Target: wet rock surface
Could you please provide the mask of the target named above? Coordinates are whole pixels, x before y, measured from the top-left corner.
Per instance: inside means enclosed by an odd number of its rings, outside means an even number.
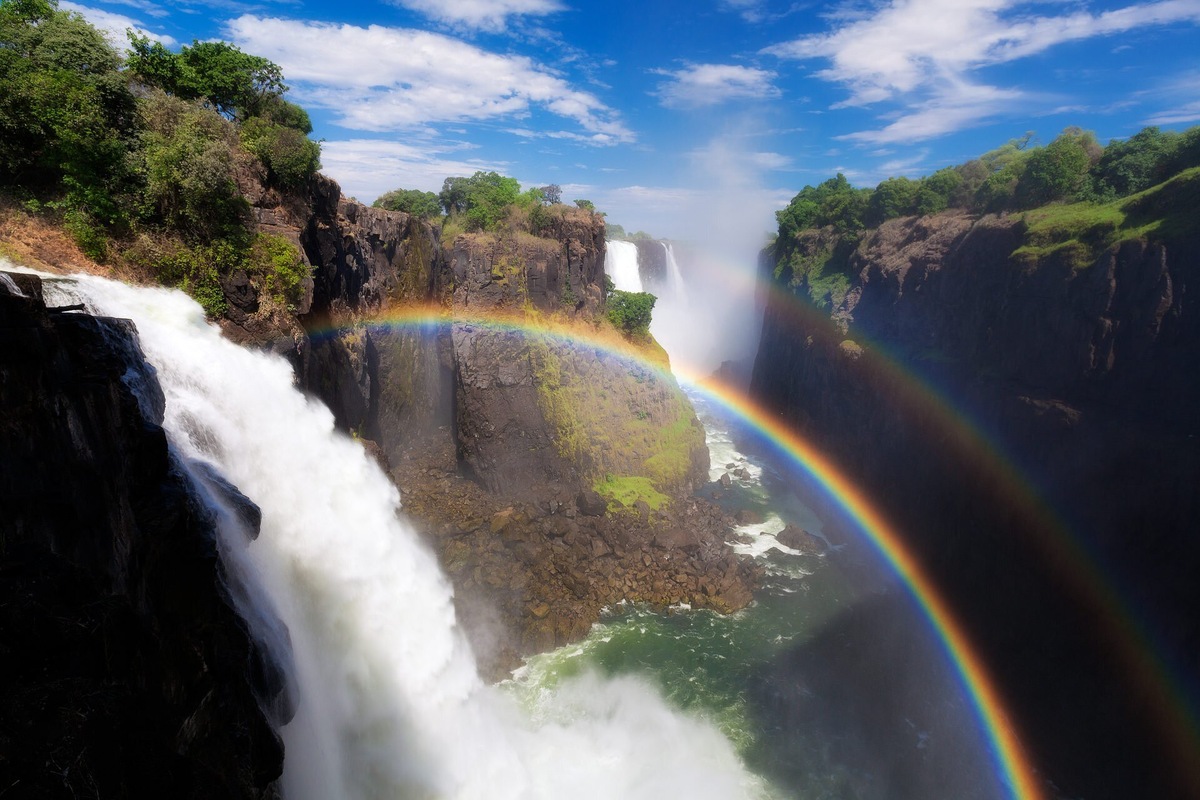
[[[301,204],[266,195],[255,200],[258,223],[299,243],[314,272],[311,299],[297,319],[304,333],[261,345],[290,349],[301,385],[330,406],[339,427],[364,441],[401,489],[405,513],[431,541],[453,583],[461,616],[489,676],[499,677],[523,656],[583,637],[606,605],[627,601],[733,610],[749,603],[756,576],[724,543],[731,521],[687,496],[709,469],[703,431],[678,387],[651,368],[606,358],[599,348],[575,347],[480,323],[493,318],[519,324],[528,315],[579,323],[588,335],[603,304],[604,217],[565,206],[549,208],[538,236],[520,230],[461,234],[444,243],[437,227],[404,213],[374,209],[342,197],[335,183],[318,176]],[[664,447],[671,451],[659,460],[657,483],[674,500],[671,511],[653,515],[644,503],[615,515],[591,486],[599,474],[632,475]],[[654,544],[657,531],[695,529],[686,551]],[[226,287],[235,312],[252,316],[253,299],[242,284]],[[442,324],[413,325],[421,314]]]
[[[289,712],[279,670],[251,640],[228,599],[217,550],[215,520],[170,453],[161,423],[163,398],[151,367],[146,365],[130,322],[46,311],[36,277],[12,275],[21,297],[0,281],[0,607],[0,658],[6,676],[0,683],[0,772],[4,794],[15,797],[272,798],[282,766],[282,747],[261,707],[268,706],[284,720]],[[257,523],[257,508],[227,483],[220,487],[249,526]]]
[[[630,511],[583,514],[577,502],[587,494],[565,493],[534,504],[490,492],[460,474],[451,448],[413,453],[391,467],[391,475],[403,493],[404,511],[435,550],[455,587],[455,602],[486,676],[497,679],[518,664],[521,656],[550,649],[584,637],[603,608],[624,601],[665,607],[681,603],[728,613],[748,605],[759,577],[757,566],[734,555],[725,543],[734,521],[715,506],[700,499],[679,500],[667,511],[644,514]]]

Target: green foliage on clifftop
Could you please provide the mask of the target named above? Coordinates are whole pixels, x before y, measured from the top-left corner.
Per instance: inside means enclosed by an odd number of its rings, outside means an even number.
[[[1104,250],[1123,241],[1142,238],[1161,239],[1200,232],[1200,166],[1182,172],[1164,183],[1124,199],[1102,204],[1087,202],[1051,205],[1026,212],[1023,217],[1026,227],[1025,244],[1013,252],[1014,261],[1028,267],[1035,267],[1053,259],[1077,269],[1091,265]]]
[[[891,177],[872,189],[855,189],[841,174],[815,186],[805,186],[777,216],[779,233],[772,247],[775,277],[821,308],[837,308],[854,280],[853,252],[868,229],[897,217],[925,215],[956,208],[968,213],[1021,213],[1026,233],[1025,243],[1013,253],[1014,262],[1028,269],[1053,260],[1079,269],[1092,263],[1108,247],[1139,236],[1153,239],[1195,231],[1199,223],[1195,170],[1200,164],[1200,126],[1178,134],[1152,127],[1102,148],[1091,133],[1070,127],[1044,147],[1030,147],[1031,133],[959,166],[944,168],[922,179]]]
[[[282,98],[287,89],[278,65],[223,42],[195,42],[176,53],[143,37],[131,36],[131,52],[126,59],[78,14],[60,10],[52,0],[0,0],[0,194],[31,212],[57,218],[89,257],[134,265],[164,283],[188,289],[212,315],[225,310],[218,279],[240,268],[256,275],[256,235],[241,185],[265,177],[267,186],[291,191],[303,187],[319,167],[319,145],[306,137],[312,126],[306,111]],[[263,273],[279,286],[267,290],[283,302],[291,291],[285,271],[273,269]]]
[[[653,294],[645,292],[629,292],[613,289],[608,292],[606,303],[606,316],[611,323],[628,337],[636,339],[643,339],[648,336],[650,324],[652,320],[652,312],[657,299]]]

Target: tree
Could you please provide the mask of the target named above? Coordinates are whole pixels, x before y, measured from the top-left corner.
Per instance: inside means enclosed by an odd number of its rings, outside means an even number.
[[[539,188],[543,196],[543,202],[547,205],[552,205],[561,204],[561,187],[556,184],[544,186]]]
[[[247,150],[257,156],[267,170],[269,183],[284,188],[297,188],[303,186],[320,168],[320,144],[309,139],[300,130],[275,123],[264,117],[251,117],[239,129],[241,141]]]
[[[922,215],[936,214],[955,204],[955,197],[964,179],[954,167],[946,167],[928,176],[921,181],[916,198],[916,213]]]
[[[610,322],[629,337],[643,337],[647,335],[652,318],[652,313],[656,300],[655,295],[644,292],[636,293],[613,289],[608,294],[606,302],[606,316]]]
[[[592,201],[585,199],[576,199],[574,202],[577,207],[591,212],[595,212],[595,206]]]
[[[495,227],[502,217],[506,207],[516,202],[520,193],[520,184],[516,179],[503,176],[493,171],[486,172],[478,171],[467,181],[466,191],[465,214],[469,226],[477,230],[487,230]]]
[[[1080,186],[1091,164],[1091,153],[1095,151],[1090,146],[1095,140],[1092,134],[1074,128],[1066,130],[1047,146],[1031,152],[1015,189],[1015,199],[1021,207],[1030,208],[1073,195]]]
[[[396,189],[382,195],[374,201],[373,206],[394,211],[401,211],[426,219],[430,219],[439,215],[441,208],[439,204],[439,196],[431,192],[412,189]]]
[[[894,177],[881,182],[871,194],[865,221],[869,226],[876,226],[889,219],[914,214],[920,184],[906,177]]]
[[[261,114],[287,91],[280,67],[267,59],[245,53],[235,46],[224,42],[194,42],[191,46],[183,46],[177,55],[160,44],[130,31],[130,52],[127,62],[128,69],[145,84],[156,87],[183,99],[204,99],[226,118],[243,120]]]
[[[113,224],[122,215],[115,197],[125,190],[129,175],[125,165],[135,132],[135,102],[119,69],[120,58],[101,33],[76,14],[59,10],[48,0],[3,0],[0,4],[0,183],[55,197],[58,206],[78,219]]]
[[[1091,172],[1081,194],[1086,199],[1103,202],[1130,195],[1144,190],[1163,181],[1173,173],[1170,163],[1182,139],[1179,133],[1165,132],[1154,126],[1145,128],[1127,140],[1111,142],[1104,150]]]
[[[223,238],[240,243],[245,236],[249,207],[237,188],[234,175],[239,153],[237,132],[232,124],[212,110],[158,91],[143,99],[140,116],[143,122],[142,146],[138,160],[145,182],[145,217],[162,222],[179,231],[193,243]]]
[[[806,186],[792,200],[786,208],[776,213],[779,230],[778,236],[780,240],[789,241],[800,231],[809,228],[831,225],[841,233],[849,233],[863,229],[871,191],[855,189],[841,172],[835,177],[827,180],[816,187]]]
[[[444,181],[442,189],[438,196],[441,207],[447,215],[459,214],[465,212],[467,201],[468,179],[463,177],[447,177]]]

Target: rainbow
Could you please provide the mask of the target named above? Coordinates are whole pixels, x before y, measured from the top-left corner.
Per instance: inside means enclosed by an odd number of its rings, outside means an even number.
[[[684,374],[680,378],[750,425],[805,471],[842,510],[901,579],[931,625],[967,695],[987,741],[993,763],[1011,797],[1017,800],[1043,800],[1042,784],[1009,721],[999,691],[958,620],[895,529],[830,460],[774,416],[732,387]],[[676,379],[667,364],[654,360],[618,336],[521,315],[475,315],[455,313],[452,319],[444,309],[423,307],[394,310],[357,325],[431,332],[453,325],[476,326],[507,333],[511,332],[548,337],[570,346],[582,346],[659,371],[665,378]],[[309,331],[314,338],[336,335],[343,328],[327,327]]]
[[[1098,627],[1105,628],[1105,638],[1145,700],[1163,737],[1161,743],[1190,791],[1200,798],[1200,726],[1186,688],[1189,681],[1162,658],[1147,625],[1136,616],[1133,608],[1116,592],[1117,583],[1094,554],[1088,551],[1015,464],[1014,459],[942,392],[879,342],[863,338],[861,331],[855,331],[854,339],[863,349],[871,378],[883,381],[889,401],[915,419],[927,418],[942,445],[954,449],[963,461],[981,471],[981,483],[999,488],[1024,523],[1013,528],[1030,550],[1055,567],[1065,586],[1086,608]],[[835,346],[841,339],[827,314],[776,283],[758,278],[753,271],[731,263],[728,269],[707,271],[706,280],[719,279],[725,292],[742,296],[755,295],[767,301],[767,308],[781,317],[778,321],[817,336],[835,336]]]
[[[1184,683],[1158,653],[1149,632],[1115,590],[1115,584],[1093,554],[1088,551],[993,439],[928,381],[877,342],[865,339],[856,331],[855,340],[862,348],[872,376],[883,381],[890,402],[916,416],[932,414],[942,445],[955,449],[964,461],[983,471],[980,481],[998,487],[1025,523],[1014,530],[1031,550],[1053,565],[1074,597],[1085,603],[1092,619],[1106,630],[1106,640],[1149,705],[1173,762],[1190,790],[1200,796],[1200,727],[1191,712]],[[764,289],[772,297],[774,311],[788,316],[784,321],[816,335],[835,335],[829,317],[774,283]]]

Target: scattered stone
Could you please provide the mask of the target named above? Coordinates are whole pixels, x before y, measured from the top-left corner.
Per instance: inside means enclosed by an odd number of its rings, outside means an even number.
[[[749,525],[760,524],[764,521],[762,514],[752,509],[742,509],[735,514],[735,518],[739,525]]]
[[[497,534],[501,532],[510,525],[516,513],[514,507],[510,506],[492,515],[489,527],[492,534]]]
[[[607,501],[600,494],[593,490],[589,489],[585,489],[579,493],[576,499],[576,504],[580,514],[596,517],[604,516],[607,511]]]
[[[789,524],[775,536],[778,542],[790,548],[811,555],[822,555],[826,549],[825,543],[819,538],[801,528]]]
[[[544,602],[530,603],[528,606],[530,612],[535,618],[542,619],[546,617],[550,611],[550,605]]]
[[[729,473],[725,473],[719,478],[719,482],[723,488],[727,489],[731,487],[732,483],[731,477]]]

